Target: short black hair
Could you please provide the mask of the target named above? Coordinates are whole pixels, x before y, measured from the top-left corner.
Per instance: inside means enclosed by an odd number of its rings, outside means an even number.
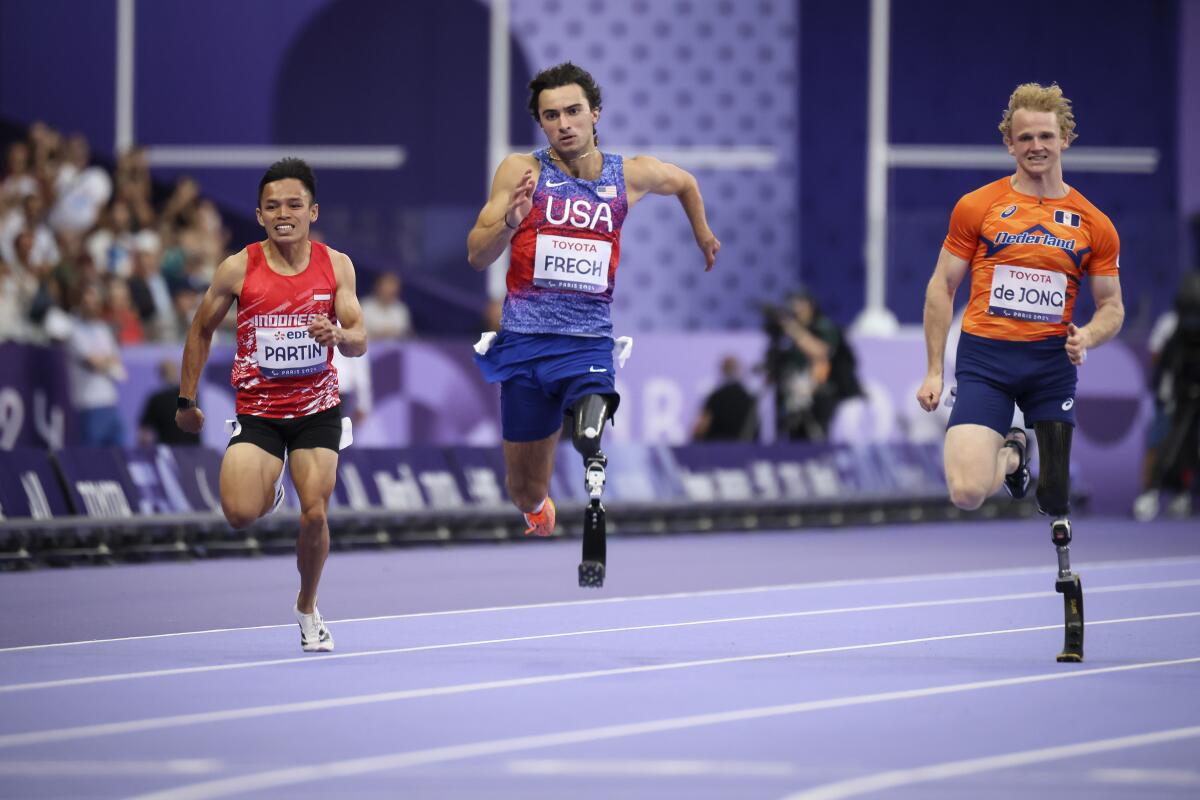
[[[591,109],[597,110],[601,109],[601,91],[593,78],[588,72],[568,61],[546,69],[536,75],[529,85],[530,91],[529,110],[534,119],[540,122],[539,107],[539,96],[543,90],[556,88],[577,83],[583,90]]]
[[[260,205],[263,191],[268,183],[286,179],[297,179],[301,181],[310,194],[313,203],[316,203],[316,179],[311,167],[302,159],[291,157],[287,157],[277,161],[270,166],[263,175],[258,188],[258,201]]]

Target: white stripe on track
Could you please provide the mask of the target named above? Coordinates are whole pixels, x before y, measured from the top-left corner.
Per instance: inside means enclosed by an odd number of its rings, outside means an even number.
[[[780,652],[586,671],[394,691],[353,696],[151,718],[0,735],[0,749],[189,726],[199,724],[259,718],[283,714],[317,711],[498,689],[518,688],[596,678],[787,658],[999,635],[1062,629],[1062,624],[932,636],[900,640]],[[1164,620],[1200,616],[1200,611],[1088,622],[1090,626]],[[1105,668],[1091,672],[1103,672],[1113,668]]]
[[[1200,726],[1191,726],[1142,734],[1094,740],[1072,744],[956,761],[921,767],[891,771],[833,783],[790,794],[783,800],[837,800],[913,784],[971,775],[984,772],[1136,747],[1141,747],[1189,738],[1200,737]]]
[[[1057,596],[1055,592],[1032,592],[944,599],[788,612],[596,629],[590,629],[492,639],[445,643],[254,661],[120,673],[11,684],[0,684],[0,694],[46,689],[73,687],[139,679],[185,675],[294,664],[317,664],[335,660],[390,655],[563,638],[711,625],[854,613],[950,606],[1050,598]],[[1200,579],[1090,587],[1085,595],[1200,586]]]
[[[726,596],[817,589],[927,582],[932,581],[1048,574],[1055,573],[1052,564],[984,570],[920,574],[873,578],[840,579],[827,581],[683,592],[511,605],[338,619],[325,619],[330,624],[342,624],[538,609]],[[295,627],[295,622],[199,630],[5,647],[0,648],[0,654],[43,649],[259,630]],[[1200,564],[1200,556],[1178,556],[1164,558],[1087,562],[1074,565],[1075,572],[1130,568]]]
[[[792,715],[815,711],[914,699],[1053,681],[1069,680],[1104,674],[1199,663],[1200,657],[1187,658],[1099,668],[1049,673],[810,701],[603,726],[571,731],[489,740],[457,745],[279,769],[192,784],[137,796],[134,800],[201,800],[370,773],[545,748]],[[1179,729],[1150,735],[1182,737],[1182,732],[1196,729]]]

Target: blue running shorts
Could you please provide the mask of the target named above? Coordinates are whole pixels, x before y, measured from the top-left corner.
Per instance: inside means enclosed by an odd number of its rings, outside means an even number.
[[[1063,421],[1075,426],[1075,398],[1077,371],[1065,351],[1065,336],[1035,341],[1013,341],[989,339],[962,332],[957,351],[955,376],[957,384],[957,394],[948,425],[971,424],[983,425],[1005,435],[1011,426],[1015,404],[1021,408],[1027,428],[1040,421]]]
[[[546,438],[561,429],[563,419],[577,400],[591,394],[605,395],[613,400],[612,413],[620,401],[615,388],[613,341],[610,337],[589,337],[555,334],[528,334],[500,331],[485,356],[476,355],[475,359],[487,382],[501,384],[501,418],[503,439],[512,442],[529,442]]]

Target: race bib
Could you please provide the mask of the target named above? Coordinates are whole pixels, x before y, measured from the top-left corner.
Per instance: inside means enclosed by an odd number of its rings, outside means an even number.
[[[995,265],[989,298],[988,314],[1022,320],[1056,323],[1062,322],[1067,298],[1067,275],[1061,272],[1011,265]]]
[[[262,376],[269,378],[291,377],[318,373],[327,369],[328,349],[320,345],[310,337],[306,327],[256,327],[256,348],[254,356]]]
[[[545,288],[563,289],[593,293],[602,293],[607,290],[612,244],[607,241],[546,234],[538,234],[534,264],[534,285]]]

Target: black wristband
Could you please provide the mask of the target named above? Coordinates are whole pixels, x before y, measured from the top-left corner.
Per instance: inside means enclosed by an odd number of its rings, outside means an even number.
[[[505,214],[503,218],[504,225],[508,228],[513,231],[517,230],[519,226],[512,226],[508,224],[507,214]]]
[[[181,410],[185,410],[197,407],[197,402],[193,399],[181,395],[177,397],[177,409]]]

